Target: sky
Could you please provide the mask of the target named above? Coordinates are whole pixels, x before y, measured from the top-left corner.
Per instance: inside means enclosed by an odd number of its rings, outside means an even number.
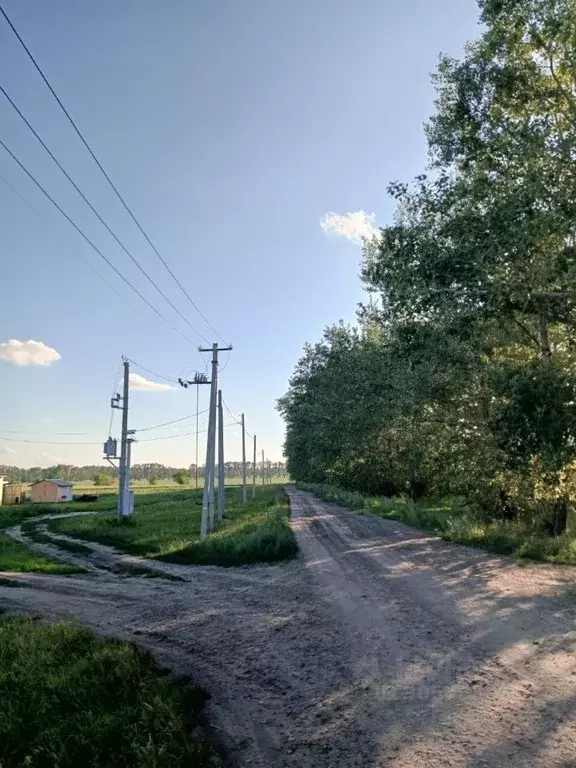
[[[360,237],[391,221],[395,207],[385,192],[389,180],[408,180],[423,170],[428,159],[422,125],[434,111],[430,77],[441,51],[459,57],[466,42],[478,36],[478,9],[474,0],[276,0],[167,0],[85,0],[2,0],[1,4],[153,243],[209,322],[235,349],[222,355],[220,384],[232,414],[246,413],[246,427],[273,461],[281,460],[284,428],[274,402],[284,393],[304,343],[318,340],[324,327],[340,320],[353,321],[362,290],[359,279]],[[99,213],[198,334],[160,296],[95,217],[0,93],[0,138],[102,252],[169,322],[156,315],[77,233],[0,146],[0,465],[100,464],[110,422],[110,402],[122,355],[169,379],[207,369],[197,345],[219,340],[179,289],[112,192],[4,20],[0,16],[0,83]],[[195,413],[197,395],[133,365],[135,375],[130,398],[130,428],[141,429]],[[195,462],[194,419],[144,433],[133,449],[133,462],[157,461],[181,467]],[[240,431],[227,414],[225,449],[228,460],[240,459]],[[208,386],[201,389],[201,409],[207,408]],[[120,422],[117,411],[111,434],[118,437]]]

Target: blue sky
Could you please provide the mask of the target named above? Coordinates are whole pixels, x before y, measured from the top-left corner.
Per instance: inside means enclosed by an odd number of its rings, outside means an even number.
[[[170,0],[164,4],[146,0],[52,0],[4,1],[3,6],[158,249],[214,326],[235,348],[220,378],[225,398],[233,412],[245,411],[247,425],[273,460],[280,459],[284,427],[274,408],[306,341],[316,341],[327,324],[353,318],[362,293],[357,276],[361,249],[347,238],[327,233],[319,222],[329,211],[341,215],[360,210],[375,214],[379,225],[389,222],[394,209],[385,192],[388,180],[409,178],[422,171],[427,153],[421,125],[434,110],[430,74],[441,51],[459,55],[465,42],[478,34],[475,0],[356,0],[221,0]],[[176,378],[184,368],[205,370],[200,354],[136,297],[58,214],[0,148],[0,176],[26,198],[33,211],[0,178],[0,248],[2,271],[0,342],[36,340],[55,350],[61,358],[43,366],[13,364],[14,349],[0,346],[0,397],[0,462],[25,466],[55,462],[98,463],[109,420],[109,398],[122,353],[153,370]],[[4,21],[0,18],[0,70],[4,87],[119,237],[194,326],[211,341],[213,334],[184,298],[109,189]],[[63,177],[0,94],[0,136],[118,268],[185,334],[199,341],[130,262]],[[133,391],[130,426],[150,426],[194,412],[192,390]],[[194,439],[190,436],[135,445],[132,460],[186,465],[194,460]],[[240,432],[227,428],[227,458],[240,458]],[[7,441],[18,440],[93,442],[97,445],[61,445]],[[91,271],[86,260],[138,311],[130,307]],[[146,433],[150,436],[174,436],[170,428]],[[56,436],[55,432],[82,432],[79,436]]]

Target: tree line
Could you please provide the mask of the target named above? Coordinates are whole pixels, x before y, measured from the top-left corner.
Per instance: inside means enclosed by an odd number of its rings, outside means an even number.
[[[61,479],[73,482],[94,482],[98,485],[107,485],[117,481],[118,471],[109,465],[88,465],[80,466],[65,464],[58,464],[48,467],[20,468],[16,466],[0,465],[0,475],[4,475],[12,482],[32,483],[45,478]],[[178,477],[184,479],[184,485],[194,479],[196,468],[195,464],[185,467],[172,467],[157,463],[141,463],[132,465],[131,470],[131,479],[138,481],[152,481],[152,484]],[[285,463],[266,461],[266,468],[267,476],[277,479],[285,477],[286,473]],[[224,469],[225,478],[239,478],[242,473],[242,463],[237,461],[225,462]],[[247,461],[247,471],[250,477],[252,471],[252,463]],[[261,463],[256,463],[257,472],[261,473]],[[204,467],[199,466],[199,474],[203,475]]]
[[[555,535],[565,531],[568,511],[576,492],[576,10],[575,0],[480,0],[482,36],[467,46],[462,61],[442,55],[435,75],[436,111],[426,127],[430,161],[425,171],[409,183],[392,182],[387,191],[396,202],[395,220],[364,246],[361,277],[369,298],[359,309],[357,326],[336,325],[327,329],[319,343],[307,344],[279,406],[287,425],[285,449],[289,474],[297,480],[334,483],[346,488],[378,494],[461,498],[485,518],[515,519]]]

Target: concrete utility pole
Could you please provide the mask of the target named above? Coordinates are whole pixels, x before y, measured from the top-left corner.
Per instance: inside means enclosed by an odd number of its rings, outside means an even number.
[[[246,456],[245,433],[245,416],[243,412],[241,415],[242,439],[242,502],[244,506],[247,502],[247,491],[246,484],[247,480],[246,465]]]
[[[256,493],[256,487],[257,465],[257,442],[256,435],[254,435],[253,440],[253,471],[252,494],[252,498],[255,499]]]
[[[199,381],[196,385],[196,427],[195,450],[195,489],[198,490],[198,478],[199,446],[199,385]]]
[[[217,392],[218,368],[218,351],[228,351],[233,347],[219,348],[218,344],[214,343],[211,349],[200,348],[201,352],[212,352],[212,369],[208,431],[202,508],[201,529],[201,538],[204,538],[213,527],[214,517],[214,485],[215,463],[216,431]]]
[[[119,465],[119,488],[118,511],[118,518],[120,519],[131,514],[132,510],[131,496],[129,487],[130,465],[130,444],[128,426],[129,402],[129,361],[125,359],[123,361],[124,372],[122,406],[121,454]]]
[[[222,403],[222,391],[218,389],[218,518],[222,520],[225,510],[225,489],[224,456],[223,406]]]

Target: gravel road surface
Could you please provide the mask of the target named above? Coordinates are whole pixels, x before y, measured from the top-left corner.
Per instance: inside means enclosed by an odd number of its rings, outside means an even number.
[[[87,575],[66,577],[5,574],[20,581],[23,588],[0,587],[0,606],[11,611],[78,619],[100,632],[130,637],[154,652],[163,662],[211,692],[206,715],[230,765],[264,768],[437,768],[448,766],[463,768],[576,768],[576,570],[546,566],[517,567],[511,560],[489,556],[369,515],[358,515],[291,490],[292,523],[300,544],[301,556],[291,563],[233,569],[176,566],[122,555],[111,548],[94,545]],[[143,565],[159,570],[160,578],[126,577],[126,567]],[[84,555],[74,554],[74,562],[82,562]]]

